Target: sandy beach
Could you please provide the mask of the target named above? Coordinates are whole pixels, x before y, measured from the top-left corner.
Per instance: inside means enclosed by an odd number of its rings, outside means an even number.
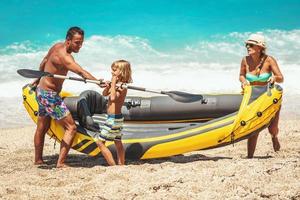
[[[54,140],[46,136],[44,154],[47,164],[39,166],[33,165],[33,135],[35,126],[12,129],[0,129],[0,155],[1,159],[0,174],[0,199],[7,199],[241,199],[300,199],[300,125],[299,120],[284,120],[280,121],[280,139],[282,147],[281,151],[277,153],[273,152],[270,136],[265,129],[260,135],[254,159],[246,159],[246,141],[242,141],[234,145],[212,150],[199,151],[163,159],[140,161],[128,161],[126,166],[107,167],[102,157],[92,158],[71,149],[67,163],[73,167],[62,169],[56,169],[55,165],[59,150],[59,143],[54,148]]]
[[[300,0],[256,1],[241,0],[237,1],[131,1],[126,0],[110,1],[25,1],[11,0],[1,4],[0,13],[0,115],[0,200],[173,200],[300,200],[300,89],[299,85],[300,65]],[[66,160],[67,168],[57,169],[56,165],[61,145],[47,135],[45,141],[43,156],[45,164],[34,166],[34,134],[36,127],[25,108],[37,109],[31,98],[23,94],[22,88],[40,78],[39,87],[49,90],[62,91],[75,97],[88,90],[93,90],[102,94],[104,89],[86,79],[109,81],[119,73],[117,80],[125,83],[125,77],[131,73],[132,81],[127,88],[127,98],[121,110],[127,120],[132,120],[134,124],[126,130],[130,150],[137,152],[148,149],[148,156],[164,155],[197,149],[197,144],[204,146],[204,137],[209,137],[220,143],[230,139],[243,129],[237,126],[228,128],[233,123],[255,129],[264,124],[260,122],[275,112],[272,106],[264,106],[270,99],[255,100],[263,90],[257,89],[247,102],[238,100],[242,93],[241,82],[249,81],[254,85],[263,85],[265,81],[274,82],[283,89],[281,104],[279,130],[280,151],[274,152],[271,137],[267,129],[260,132],[253,160],[247,158],[247,140],[242,141],[215,149],[201,150],[165,158],[146,160],[126,160],[126,165],[109,167],[102,156],[92,157],[71,149]],[[111,113],[120,113],[118,105],[126,91],[119,91],[115,98],[111,89],[108,106],[95,103],[103,100],[97,95],[86,94],[76,98],[70,98],[68,106],[72,112],[77,110],[75,119],[86,110],[83,98],[87,98],[91,113],[100,114],[100,108]],[[80,134],[76,149],[95,154],[93,143]],[[111,65],[119,59],[130,62],[131,70],[126,73]],[[204,127],[198,127],[195,121],[219,117],[223,120],[216,120]],[[240,104],[249,108],[240,112],[256,111],[256,115],[234,115]],[[38,70],[68,77],[46,75],[39,72],[19,73],[23,70]],[[140,98],[138,97],[169,96],[169,100]],[[141,120],[145,118],[158,121],[145,125]],[[95,123],[105,122],[103,116],[95,116]],[[58,106],[58,102],[45,94],[52,105]],[[169,127],[169,121],[181,123]],[[157,141],[164,144],[151,148]],[[53,133],[62,130],[52,126]],[[116,120],[113,130],[121,123]],[[280,105],[273,97],[273,104]],[[214,144],[210,140],[205,144]],[[267,89],[267,97],[271,92]]]

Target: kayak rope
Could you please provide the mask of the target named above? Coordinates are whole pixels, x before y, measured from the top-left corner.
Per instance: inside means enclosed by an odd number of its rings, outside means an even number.
[[[52,133],[52,136],[51,134],[50,139],[54,138],[54,144],[53,149],[55,150],[57,139],[58,139],[56,135]]]
[[[272,104],[267,107],[262,111],[260,112],[258,112],[257,111],[257,115],[254,116],[246,121],[242,120],[241,122],[240,120],[240,126],[236,126],[238,127],[230,133],[230,134],[226,136],[222,139],[221,139],[217,142],[220,143],[227,139],[229,137],[231,137],[231,142],[233,145],[234,147],[235,137],[236,136],[235,132],[240,129],[240,128],[244,126],[249,122],[263,115],[262,114],[263,113],[268,109],[275,104],[276,101],[276,104],[279,100],[274,101],[276,100],[274,99]],[[259,116],[258,113],[259,113],[260,113]]]

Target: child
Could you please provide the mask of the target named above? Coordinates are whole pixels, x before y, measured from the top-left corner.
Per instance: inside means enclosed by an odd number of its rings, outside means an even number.
[[[128,83],[132,82],[131,73],[131,68],[130,63],[124,60],[119,60],[114,62],[111,66],[112,73],[112,77],[111,82],[105,82],[106,86],[103,92],[103,96],[109,96],[108,100],[108,104],[107,111],[108,117],[102,129],[96,142],[108,164],[111,166],[116,164],[113,157],[111,152],[105,145],[105,140],[114,141],[117,151],[118,165],[125,165],[125,154],[123,145],[121,141],[121,135],[122,137],[121,131],[123,124],[124,119],[122,115],[121,110],[123,104],[127,93],[127,88],[116,87],[116,83]]]

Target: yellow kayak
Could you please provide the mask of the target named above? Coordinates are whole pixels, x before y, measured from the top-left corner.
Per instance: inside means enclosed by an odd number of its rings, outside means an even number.
[[[165,157],[181,154],[197,150],[219,147],[237,142],[244,139],[268,126],[271,121],[280,108],[282,100],[282,89],[278,84],[270,88],[267,86],[247,86],[244,91],[244,95],[205,95],[201,102],[194,102],[189,104],[174,102],[166,98],[154,99],[147,99],[143,98],[137,102],[135,97],[128,97],[124,105],[125,124],[124,125],[122,141],[126,151],[126,158],[135,159],[147,159]],[[100,154],[93,137],[98,130],[92,130],[86,127],[80,121],[79,113],[72,113],[75,119],[79,119],[77,122],[77,132],[73,143],[72,148],[80,152],[93,156]],[[34,88],[29,85],[23,86],[23,103],[29,115],[35,123],[37,122],[38,106],[36,101]],[[60,142],[63,139],[64,131],[62,127],[52,120],[50,128],[47,134]],[[100,113],[92,113],[93,123],[101,125],[105,119],[105,110]],[[65,102],[76,98],[72,94],[65,92],[61,92],[61,96],[65,98]],[[115,148],[113,142],[106,142],[106,144],[111,151],[115,153]],[[101,108],[105,109],[105,102],[104,100]],[[69,110],[79,110],[76,103],[75,108]]]

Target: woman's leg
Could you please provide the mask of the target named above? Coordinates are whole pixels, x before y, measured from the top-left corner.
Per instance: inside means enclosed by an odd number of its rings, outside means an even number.
[[[274,151],[279,151],[280,149],[280,144],[278,138],[279,129],[278,127],[279,119],[280,109],[276,114],[274,119],[271,122],[268,128],[269,131],[272,137],[272,139],[273,147]]]
[[[117,164],[115,162],[113,156],[109,149],[105,146],[105,142],[100,140],[99,139],[96,143],[98,147],[99,147],[101,152],[103,156],[106,160],[108,164],[108,165],[112,166]]]
[[[248,137],[247,146],[248,156],[246,157],[250,158],[254,158],[253,157],[255,150],[259,133],[257,133],[253,135],[249,138]]]
[[[121,141],[119,140],[115,140],[115,145],[117,150],[118,164],[119,165],[124,165],[125,163],[125,153],[123,145]]]

